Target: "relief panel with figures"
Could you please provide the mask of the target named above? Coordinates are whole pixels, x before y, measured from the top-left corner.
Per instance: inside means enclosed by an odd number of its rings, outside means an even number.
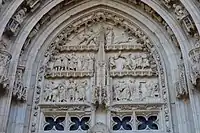
[[[150,40],[140,28],[124,29],[124,27],[128,27],[124,21],[115,15],[114,17],[119,24],[109,18],[97,23],[80,26],[80,24],[74,33],[74,26],[69,26],[58,35],[45,54],[45,66],[42,74],[42,78],[38,81],[42,90],[41,97],[39,104],[41,110],[44,114],[50,110],[57,112],[65,112],[66,117],[51,117],[49,116],[45,118],[47,125],[44,130],[57,130],[62,129],[68,131],[92,132],[99,131],[98,127],[106,128],[107,132],[126,130],[159,130],[171,132],[169,123],[164,129],[164,124],[169,122],[169,109],[167,101],[167,92],[164,80],[160,80],[164,75],[162,65],[158,53],[151,51],[152,45]],[[83,117],[78,115],[80,112],[89,113],[89,115]],[[71,110],[75,116],[68,117]],[[109,13],[104,15],[105,18],[110,15]],[[61,124],[66,120],[67,125]],[[102,13],[95,14],[101,17]],[[99,19],[94,19],[94,21],[99,21]],[[162,112],[165,108],[167,112]]]

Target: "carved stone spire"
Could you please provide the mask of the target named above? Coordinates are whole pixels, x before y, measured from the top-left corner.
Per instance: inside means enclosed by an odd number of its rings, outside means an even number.
[[[99,98],[98,100],[99,104],[103,104],[103,103],[105,99],[105,93],[106,95],[105,90],[106,92],[105,87],[105,83],[106,79],[105,78],[106,72],[106,68],[105,53],[105,48],[104,50],[105,42],[105,30],[103,26],[101,26],[99,34],[99,48],[97,62],[98,63],[97,66],[98,64],[97,71],[97,85],[99,89]]]

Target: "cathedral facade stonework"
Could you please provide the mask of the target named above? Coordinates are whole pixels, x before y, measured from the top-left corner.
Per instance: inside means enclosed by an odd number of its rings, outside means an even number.
[[[1,35],[0,46],[0,133],[200,133],[200,24],[199,10],[200,2],[197,0],[0,0],[0,35]]]

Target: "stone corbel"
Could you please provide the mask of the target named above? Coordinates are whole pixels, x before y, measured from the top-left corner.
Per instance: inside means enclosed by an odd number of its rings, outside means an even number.
[[[0,51],[0,91],[4,91],[8,90],[9,84],[8,73],[8,69],[10,62],[10,61],[12,57],[10,53],[6,50],[6,46],[8,46],[2,41],[0,41],[0,48],[1,46]]]
[[[23,79],[23,75],[25,68],[24,66],[18,66],[18,68],[16,74],[14,85],[13,91],[12,93],[14,98],[15,98],[20,101],[26,101],[27,88],[24,86]]]
[[[190,50],[189,55],[190,59],[191,71],[190,70],[191,80],[192,84],[199,90],[200,90],[200,44],[199,46],[200,42],[200,39],[198,39],[192,49]]]

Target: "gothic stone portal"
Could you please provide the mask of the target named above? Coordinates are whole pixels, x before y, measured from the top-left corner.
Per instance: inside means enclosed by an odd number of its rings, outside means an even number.
[[[40,108],[36,108],[33,112],[32,132],[37,132],[37,129],[42,132],[60,131],[71,132],[88,132],[97,123],[103,123],[111,131],[134,131],[147,130],[167,132],[171,132],[169,112],[167,91],[165,86],[162,66],[157,52],[152,53],[151,49],[153,45],[143,31],[138,28],[129,29],[126,21],[116,16],[111,19],[117,19],[118,23],[114,20],[108,19],[100,21],[94,18],[96,24],[90,24],[77,28],[77,32],[73,32],[72,26],[68,27],[61,32],[45,53],[45,60],[41,65],[38,77],[37,90],[43,90],[35,92],[35,99],[37,99],[35,103]],[[91,131],[94,132],[102,132],[106,133],[109,131]]]

